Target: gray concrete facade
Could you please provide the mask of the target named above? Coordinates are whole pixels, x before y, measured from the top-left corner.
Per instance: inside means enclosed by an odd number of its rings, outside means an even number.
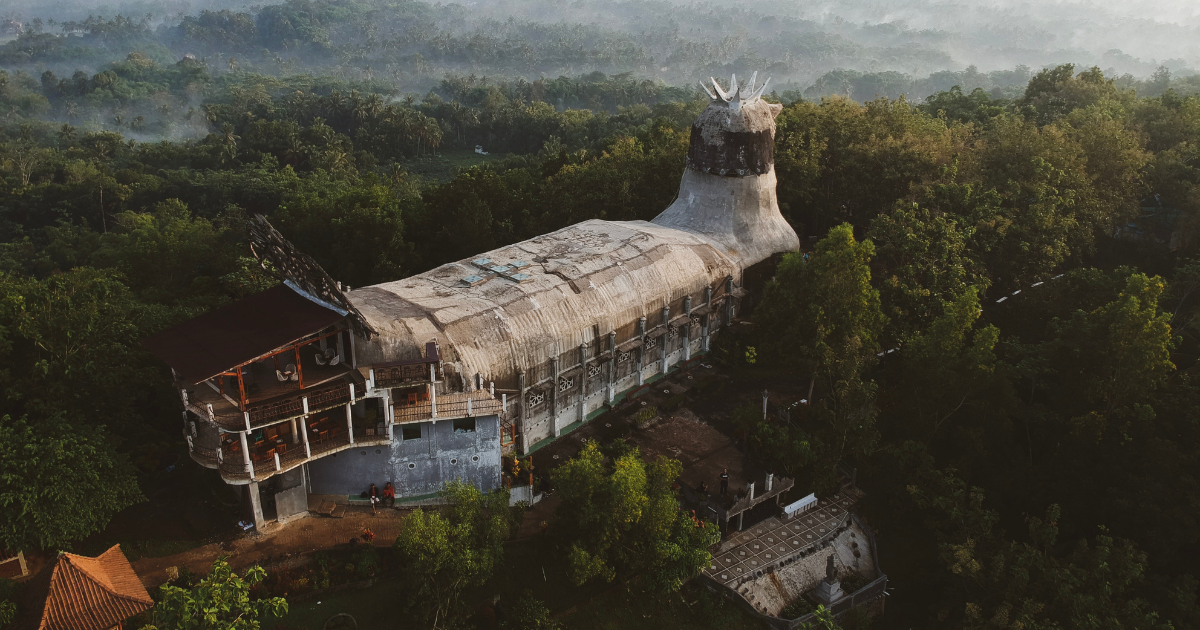
[[[501,452],[498,415],[474,417],[474,431],[456,432],[453,418],[394,426],[392,443],[345,450],[309,463],[312,493],[357,495],[374,483],[382,489],[386,482],[393,482],[398,499],[436,493],[452,480],[461,480],[486,492],[499,487],[501,480]],[[411,436],[415,429],[420,429],[420,438]],[[410,436],[405,439],[406,427]]]

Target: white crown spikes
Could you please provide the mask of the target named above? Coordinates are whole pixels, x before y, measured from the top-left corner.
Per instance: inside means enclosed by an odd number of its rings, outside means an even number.
[[[715,78],[710,78],[715,92],[702,82],[700,84],[713,102],[718,101],[728,103],[732,109],[740,109],[741,105],[753,102],[760,98],[769,83],[769,77],[762,85],[756,89],[757,72],[753,72],[749,83],[744,85],[739,89],[735,74],[731,76],[730,89],[727,93],[719,84]]]

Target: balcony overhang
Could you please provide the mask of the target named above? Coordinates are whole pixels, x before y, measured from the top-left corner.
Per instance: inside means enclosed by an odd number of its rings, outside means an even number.
[[[320,304],[285,285],[279,285],[260,293],[237,301],[165,330],[142,340],[142,345],[172,368],[185,381],[196,384],[265,355],[276,349],[325,329],[343,320],[347,316]]]

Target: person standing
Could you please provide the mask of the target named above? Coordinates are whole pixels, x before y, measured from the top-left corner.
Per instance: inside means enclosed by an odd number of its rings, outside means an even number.
[[[377,514],[376,505],[379,501],[379,495],[377,487],[374,483],[371,483],[369,490],[369,497],[373,513],[373,514]]]
[[[727,468],[724,468],[722,472],[720,477],[721,495],[726,497],[728,490],[729,476]]]

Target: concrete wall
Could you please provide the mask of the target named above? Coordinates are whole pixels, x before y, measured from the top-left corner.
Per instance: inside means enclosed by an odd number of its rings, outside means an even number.
[[[581,419],[580,405],[578,401],[559,409],[552,427],[549,411],[549,395],[547,401],[541,404],[531,416],[526,418],[527,443],[530,447],[553,435],[554,425],[560,430]],[[662,362],[655,347],[645,358],[642,371],[643,383],[662,372]],[[583,400],[583,417],[604,407],[606,401],[605,390],[601,389],[586,395]],[[615,393],[619,395],[638,386],[636,368],[631,374],[614,382]],[[685,351],[680,347],[668,354],[668,364],[672,367],[684,361]],[[703,350],[703,340],[698,337],[690,341],[690,357],[695,358]]]
[[[308,510],[307,493],[305,488],[303,467],[299,467],[272,478],[274,485],[277,520],[282,523],[292,518],[306,514]]]
[[[460,479],[485,491],[499,487],[501,470],[498,416],[476,417],[476,431],[464,434],[454,434],[452,420],[419,423],[422,434],[420,439],[403,440],[403,425],[395,425],[392,444],[348,449],[310,463],[311,491],[318,494],[360,494],[373,482],[381,489],[388,480],[394,484],[398,498],[435,493],[451,480]]]

